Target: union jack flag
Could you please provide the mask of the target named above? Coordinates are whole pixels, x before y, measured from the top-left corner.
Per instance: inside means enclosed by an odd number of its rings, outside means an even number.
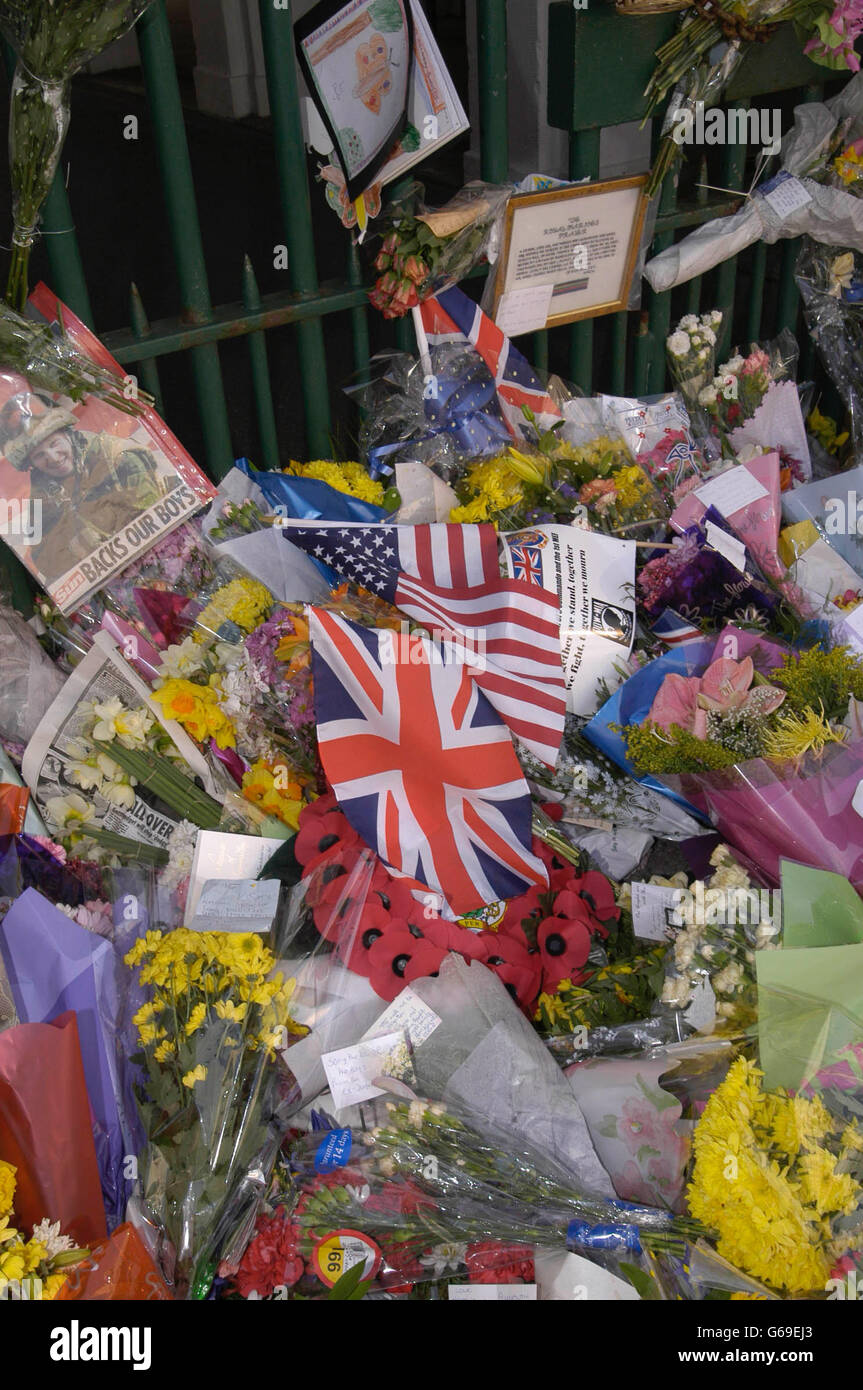
[[[531,801],[508,731],[463,665],[439,663],[429,639],[422,638],[425,660],[400,660],[398,637],[390,631],[367,629],[326,610],[309,608],[318,742],[324,770],[350,823],[390,868],[441,893],[457,916],[494,901],[520,896],[530,885],[547,883],[545,867],[531,849]]]
[[[566,699],[561,657],[558,597],[522,579],[500,577],[495,533],[491,525],[462,526],[439,523],[413,526],[314,523],[288,522],[283,534],[331,569],[386,599],[423,626],[449,639],[453,656],[469,666],[473,677],[514,734],[547,765],[555,766],[565,721]]]
[[[532,584],[542,586],[543,580],[543,568],[541,550],[536,546],[525,542],[509,545],[514,578],[528,582]]]
[[[523,437],[525,422],[522,406],[531,408],[541,430],[550,428],[561,419],[561,412],[526,359],[490,318],[457,286],[424,301],[420,306],[423,326],[430,344],[456,343],[473,345],[492,373],[505,422],[511,434]]]

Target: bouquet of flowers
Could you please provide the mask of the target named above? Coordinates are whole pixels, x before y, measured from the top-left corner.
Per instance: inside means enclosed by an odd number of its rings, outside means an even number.
[[[170,1240],[175,1284],[184,1296],[205,1297],[215,1269],[217,1245],[234,1224],[250,1170],[260,1163],[266,1176],[278,1146],[270,1138],[270,1121],[277,1104],[276,1047],[284,1047],[292,1024],[287,1010],[293,984],[274,971],[275,957],[257,935],[201,932],[178,928],[170,932],[148,931],[127,954],[126,964],[137,968],[140,985],[149,988],[149,999],[133,1015],[141,1050],[133,1060],[143,1068],[136,1092],[148,1146],[141,1159],[143,1198]]]
[[[10,127],[10,157],[13,197],[13,252],[5,298],[12,307],[22,313],[27,296],[27,279],[30,250],[39,224],[41,210],[56,172],[70,117],[69,86],[72,75],[128,30],[147,7],[150,0],[58,0],[5,0],[0,7],[0,28],[18,56],[11,94]]]
[[[468,184],[449,204],[435,212],[424,206],[422,185],[413,184],[389,213],[391,227],[384,235],[381,249],[373,263],[379,277],[369,296],[371,302],[388,319],[402,316],[423,300],[462,279],[488,254],[495,225],[512,191],[511,185],[497,186],[477,182]]]
[[[693,1134],[694,1164],[687,1196],[690,1213],[716,1232],[717,1251],[744,1272],[785,1293],[811,1296],[824,1289],[834,1267],[850,1248],[860,1247],[863,1222],[863,1142],[857,1113],[850,1120],[833,1115],[820,1097],[808,1097],[764,1090],[759,1069],[741,1056],[709,1099]]]
[[[409,1103],[386,1102],[384,1122],[365,1130],[337,1130],[296,1141],[290,1153],[294,1192],[291,1214],[294,1249],[320,1281],[330,1285],[345,1266],[341,1259],[331,1259],[333,1247],[347,1254],[352,1236],[356,1242],[349,1258],[364,1261],[363,1277],[382,1288],[407,1292],[415,1282],[484,1268],[511,1267],[517,1257],[526,1262],[535,1247],[583,1249],[618,1269],[620,1260],[639,1264],[643,1250],[674,1249],[682,1253],[698,1226],[650,1207],[611,1201],[576,1190],[567,1177],[521,1142],[483,1138],[445,1107],[416,1099]]]
[[[714,310],[699,316],[689,314],[684,316],[665,341],[670,371],[690,408],[697,400],[699,392],[713,379],[715,372],[715,348],[723,317],[721,310]]]
[[[14,1301],[25,1300],[53,1300],[66,1282],[66,1269],[85,1259],[91,1253],[85,1248],[77,1248],[72,1239],[61,1233],[59,1222],[52,1223],[48,1216],[32,1228],[29,1238],[13,1226],[17,1168],[0,1158],[0,1298]]]
[[[666,674],[642,723],[620,728],[628,757],[637,772],[652,774],[707,815],[726,840],[776,883],[780,857],[844,873],[853,883],[863,882],[863,840],[852,804],[863,766],[858,703],[863,696],[863,661],[848,648],[814,648],[773,661],[764,674],[756,670],[751,655],[740,660],[716,655],[688,676]],[[722,638],[714,652],[723,651]]]

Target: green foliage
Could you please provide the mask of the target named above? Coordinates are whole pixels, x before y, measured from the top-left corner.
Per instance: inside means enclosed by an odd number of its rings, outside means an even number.
[[[741,759],[739,754],[710,739],[702,740],[677,725],[672,725],[668,732],[648,720],[642,724],[625,726],[612,726],[614,731],[620,733],[626,743],[627,757],[639,774],[651,773],[657,775],[691,773],[729,768]]]
[[[863,661],[846,646],[837,646],[828,651],[815,647],[799,655],[785,654],[782,667],[770,673],[771,681],[787,691],[786,707],[802,715],[807,708],[817,711],[822,707],[827,721],[841,721],[846,716],[850,699],[863,700]]]

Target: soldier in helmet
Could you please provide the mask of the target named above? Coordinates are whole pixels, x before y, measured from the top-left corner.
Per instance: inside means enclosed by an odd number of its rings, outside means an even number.
[[[30,473],[30,497],[41,502],[42,543],[29,551],[41,569],[60,573],[93,551],[177,485],[174,477],[161,478],[155,456],[148,450],[109,433],[83,430],[74,414],[45,397],[28,391],[12,396],[0,411],[0,452],[15,469]],[[57,558],[49,567],[44,562],[48,554]]]

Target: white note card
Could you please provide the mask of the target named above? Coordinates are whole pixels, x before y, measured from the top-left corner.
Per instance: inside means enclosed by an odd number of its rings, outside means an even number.
[[[321,1059],[336,1109],[340,1110],[384,1094],[384,1088],[373,1084],[379,1077],[393,1077],[398,1080],[409,1081],[415,1079],[408,1040],[403,1030],[395,1030],[372,1039],[362,1039],[354,1045],[323,1054]]]
[[[412,1049],[418,1048],[435,1030],[441,1024],[441,1018],[408,985],[384,1011],[365,1033],[362,1040],[373,1038],[393,1030],[402,1030],[407,1035]]]
[[[665,942],[669,939],[669,930],[668,915],[676,909],[678,901],[677,890],[664,886],[637,881],[631,883],[631,905],[634,935],[640,939]]]
[[[746,566],[746,549],[744,543],[709,520],[705,524],[705,530],[708,544],[722,555],[741,572],[745,572]]]
[[[210,830],[199,830],[190,875],[185,914],[185,925],[190,927],[197,912],[201,893],[207,881],[246,880],[256,879],[267,862],[284,843],[279,839]]]
[[[786,216],[813,201],[802,182],[790,175],[777,179],[774,187],[763,195],[774,212],[779,216]]]
[[[447,1295],[449,1301],[537,1301],[537,1284],[480,1284],[459,1285],[450,1284]]]
[[[715,507],[723,517],[728,517],[753,502],[769,496],[768,491],[758,479],[743,465],[738,465],[717,476],[695,490],[695,495],[707,506]]]
[[[209,879],[203,884],[198,899],[197,910],[189,925],[195,931],[267,932],[271,930],[278,907],[280,884],[278,880],[232,879]]]
[[[716,1015],[716,998],[709,978],[705,976],[700,976],[691,996],[690,1002],[683,1015],[687,1022],[699,1033],[711,1033],[715,1027]]]
[[[503,333],[510,337],[546,328],[553,287],[549,284],[512,290],[502,295],[495,318],[496,323]]]

